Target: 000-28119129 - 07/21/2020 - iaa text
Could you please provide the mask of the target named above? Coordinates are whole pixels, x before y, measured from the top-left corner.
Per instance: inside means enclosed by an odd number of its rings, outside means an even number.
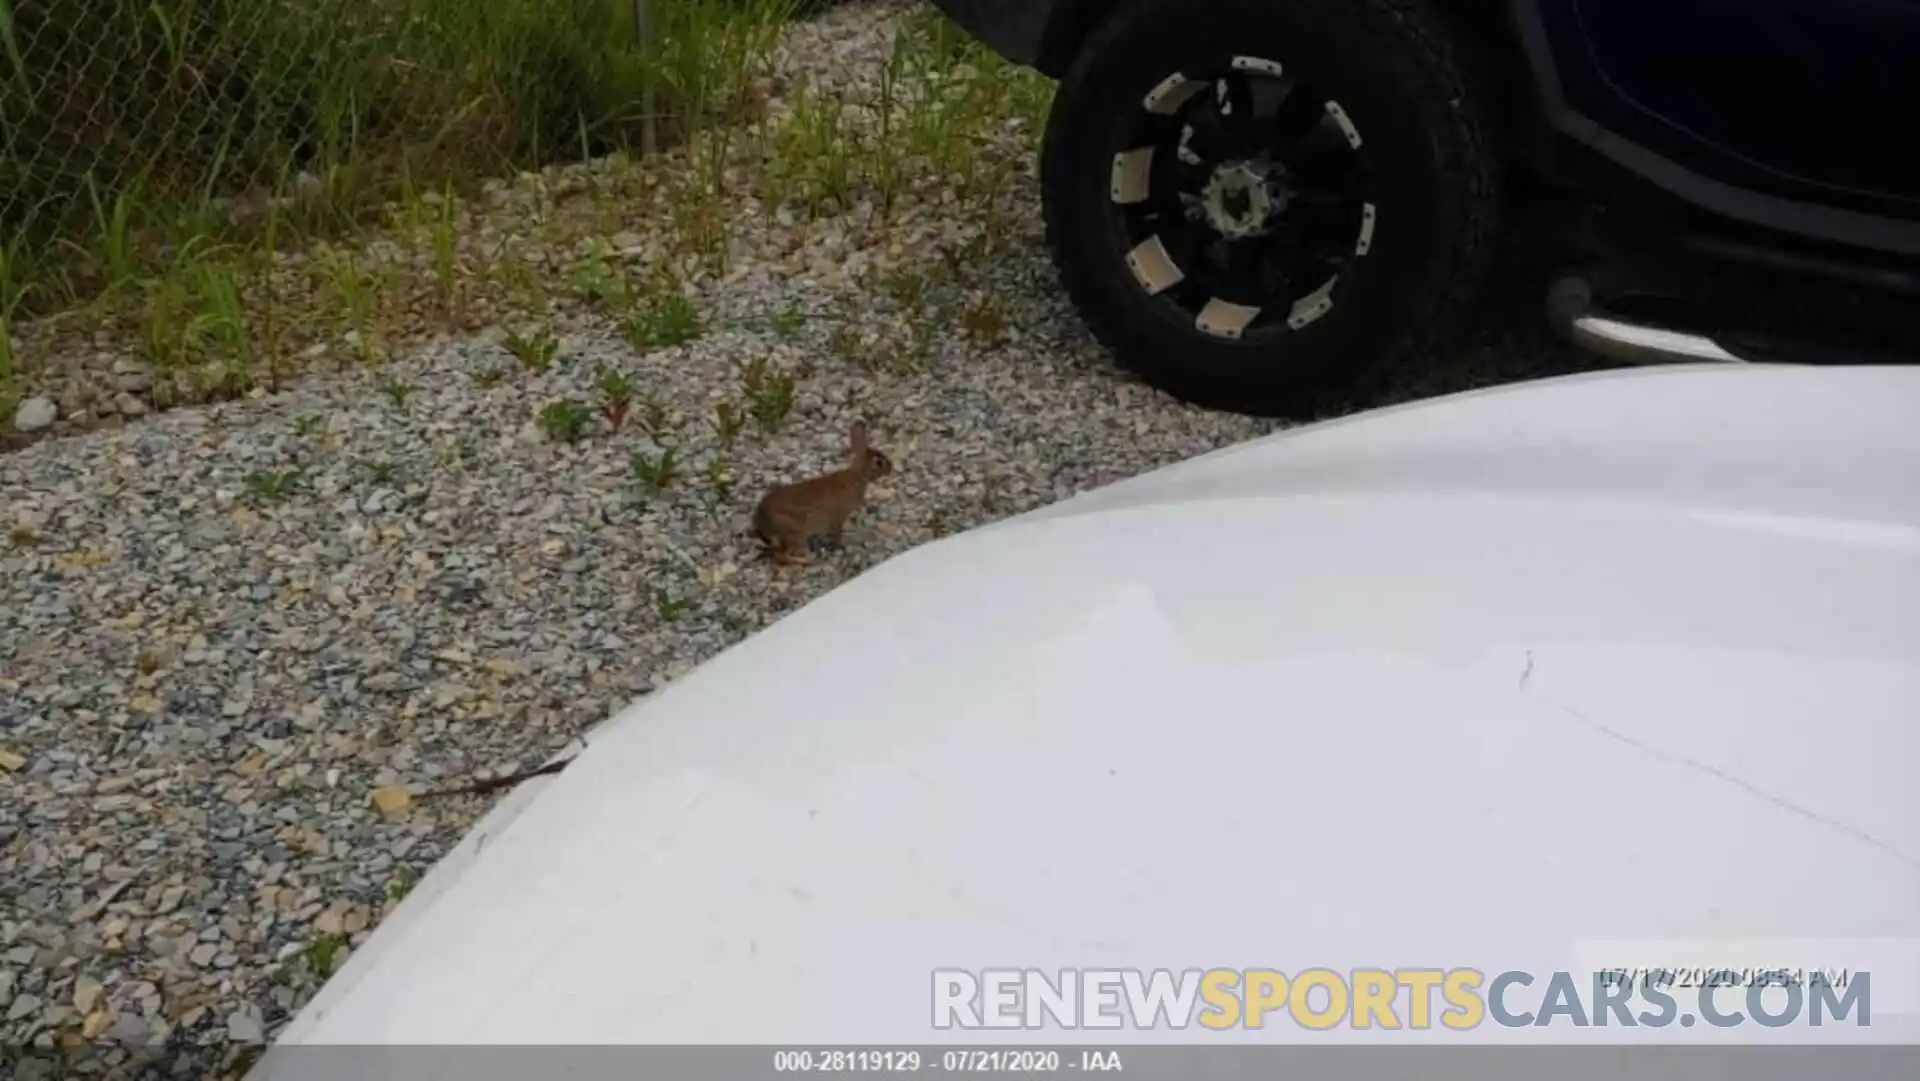
[[[998,1048],[983,1049],[947,1048],[929,1050],[889,1048],[861,1049],[798,1048],[773,1052],[773,1067],[776,1072],[813,1073],[916,1073],[921,1071],[947,1073],[1013,1073],[1104,1072],[1124,1070],[1119,1051],[1077,1047],[1070,1050]]]

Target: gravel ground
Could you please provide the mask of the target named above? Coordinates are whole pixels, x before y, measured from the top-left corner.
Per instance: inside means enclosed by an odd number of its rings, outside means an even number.
[[[872,285],[876,275],[937,266],[936,245],[963,245],[979,225],[936,197],[876,228],[868,211],[810,226],[771,221],[735,253],[733,270],[693,292],[707,332],[691,343],[642,353],[593,315],[571,318],[547,372],[523,371],[493,332],[393,360],[380,374],[319,377],[273,397],[170,412],[0,458],[0,1046],[99,1044],[122,1062],[130,1044],[178,1061],[189,1046],[220,1054],[270,1038],[411,882],[485,810],[486,797],[458,797],[381,810],[374,792],[421,791],[534,765],[606,715],[862,569],[925,541],[1271,430],[1274,425],[1187,408],[1114,373],[1061,299],[1041,248],[1033,178],[1021,173],[1006,196],[1011,225],[1002,254],[975,278],[933,285],[917,306]],[[765,485],[834,464],[855,416],[865,415],[898,468],[836,554],[824,555],[783,589],[740,532]],[[1529,330],[1492,330],[1406,387],[1404,397],[1589,366]],[[890,42],[890,7],[855,7],[795,31],[789,61],[852,72],[876,69]],[[596,419],[579,442],[555,441],[533,418],[557,397],[592,404],[603,365],[625,372],[643,402],[618,433]],[[742,369],[793,374],[797,400],[774,432],[749,422],[728,447],[711,420],[720,401],[747,408]],[[653,463],[671,447],[680,476],[656,492],[635,480],[634,458]],[[1538,293],[1519,287],[1488,325],[1531,323]],[[929,305],[965,316],[927,335]]]

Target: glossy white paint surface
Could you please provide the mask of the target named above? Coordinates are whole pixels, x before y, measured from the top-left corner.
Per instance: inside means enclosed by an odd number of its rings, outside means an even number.
[[[736,647],[603,726],[565,774],[524,785],[423,884],[283,1035],[283,1043],[1034,1042],[1034,1033],[930,1030],[931,969],[938,966],[1593,968],[1601,941],[1802,939],[1829,954],[1777,963],[1875,965],[1873,1039],[1920,1040],[1920,950],[1920,866],[1920,370],[1717,367],[1629,370],[1450,398],[1300,430],[1211,455],[895,558]],[[1129,1040],[1444,1039],[1455,1033],[1309,1033],[1283,1023],[1253,1033],[1128,1032]],[[1504,1030],[1487,1023],[1472,1040],[1714,1039],[1716,1030]],[[1746,1028],[1734,1040],[1862,1039],[1858,1031]],[[1045,1041],[1111,1043],[1112,1032],[1047,1032]]]

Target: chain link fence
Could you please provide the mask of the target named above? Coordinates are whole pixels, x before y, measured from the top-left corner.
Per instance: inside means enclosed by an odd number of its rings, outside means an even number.
[[[382,172],[424,162],[437,174],[488,173],[639,144],[653,99],[665,120],[717,73],[705,70],[727,51],[710,39],[760,15],[774,21],[823,4],[760,0],[0,0],[0,235],[39,241],[64,235],[112,235],[115,217],[141,208],[205,206],[219,198],[288,185],[341,166]]]

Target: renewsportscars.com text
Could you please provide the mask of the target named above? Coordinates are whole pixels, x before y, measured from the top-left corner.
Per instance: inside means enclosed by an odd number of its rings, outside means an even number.
[[[935,1029],[1234,1029],[1285,1023],[1311,1029],[1354,1028],[1474,1030],[1490,1020],[1500,1027],[1694,1027],[1871,1025],[1871,978],[1868,972],[1848,970],[1838,975],[1800,970],[1756,970],[1753,978],[1685,980],[1666,970],[1606,970],[1586,973],[1503,971],[1490,976],[1474,968],[1335,971],[1323,968],[1287,973],[1272,969],[1136,970],[942,969],[934,973],[932,1022]]]

